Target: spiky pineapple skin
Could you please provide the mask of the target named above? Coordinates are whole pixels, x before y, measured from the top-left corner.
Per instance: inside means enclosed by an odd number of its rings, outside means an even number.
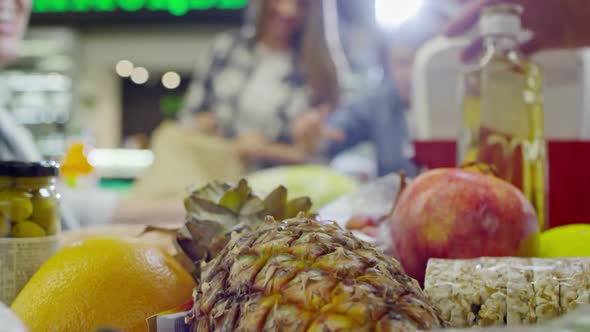
[[[429,303],[417,282],[404,274],[398,262],[385,256],[382,252],[366,242],[361,241],[335,224],[299,218],[278,222],[270,217],[254,231],[233,237],[221,253],[204,268],[200,284],[195,291],[193,331],[414,331],[418,329],[426,330],[442,326],[442,321]]]

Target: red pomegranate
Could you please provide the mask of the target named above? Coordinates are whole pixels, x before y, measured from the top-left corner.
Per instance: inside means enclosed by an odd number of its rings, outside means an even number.
[[[454,258],[459,259],[483,257],[522,256],[534,256],[538,250],[538,242],[539,228],[535,211],[524,195],[514,186],[492,175],[470,170],[456,169],[436,169],[425,173],[416,178],[400,195],[392,216],[391,235],[393,246],[401,263],[408,274],[422,283],[429,258]]]

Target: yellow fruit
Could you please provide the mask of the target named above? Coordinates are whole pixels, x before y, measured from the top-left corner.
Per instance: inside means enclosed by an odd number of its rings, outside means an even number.
[[[12,237],[17,238],[26,238],[39,237],[43,237],[47,235],[46,231],[40,226],[33,222],[29,221],[22,221],[24,222],[19,222],[13,225],[11,232]]]
[[[147,331],[146,318],[152,315],[169,309],[190,301],[195,282],[189,274],[170,256],[157,249],[135,241],[116,238],[93,238],[64,249],[57,253],[37,271],[12,304],[12,308],[20,317],[32,332],[51,331],[90,331],[106,326],[128,332]]]
[[[56,227],[59,222],[59,217],[57,213],[57,202],[54,198],[50,197],[35,197],[32,201],[33,211],[31,216],[31,220],[39,225],[49,232],[47,233],[55,234]]]
[[[79,229],[66,231],[60,234],[60,248],[68,247],[76,243],[84,241],[88,239],[99,237],[118,237],[127,238],[132,237],[136,241],[142,242],[151,246],[158,248],[171,255],[175,256],[178,252],[174,242],[176,238],[176,234],[158,231],[143,233],[146,229],[146,225],[130,224],[113,224],[109,225],[99,225],[86,227]],[[159,226],[163,229],[167,228],[172,229],[181,227],[178,225],[165,224]]]
[[[547,231],[541,234],[540,241],[540,256],[546,258],[575,257],[590,257],[590,225],[586,224],[573,224],[575,225],[562,226]]]
[[[6,202],[9,209],[3,208],[3,214],[13,221],[24,221],[28,219],[31,215],[33,211],[33,207],[30,194],[22,191],[12,190],[0,192],[0,202]]]

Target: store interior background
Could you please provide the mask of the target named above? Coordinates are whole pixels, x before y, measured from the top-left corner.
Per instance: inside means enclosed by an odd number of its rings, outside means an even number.
[[[31,27],[24,46],[24,58],[1,76],[21,74],[24,78],[33,75],[41,80],[26,85],[29,101],[24,95],[16,93],[25,99],[20,101],[25,107],[21,108],[23,122],[30,124],[45,120],[37,106],[43,105],[41,96],[52,100],[51,90],[56,90],[55,74],[65,74],[70,82],[57,102],[54,108],[46,111],[60,114],[57,108],[66,108],[68,115],[57,120],[67,119],[66,125],[58,128],[57,133],[64,131],[72,139],[77,136],[100,148],[120,148],[125,140],[123,129],[123,112],[136,110],[124,110],[123,86],[127,83],[135,84],[129,78],[121,77],[116,70],[117,64],[124,60],[130,61],[137,67],[147,68],[149,75],[148,82],[136,85],[140,93],[142,86],[148,95],[150,89],[162,87],[161,78],[164,73],[174,72],[182,76],[182,84],[177,88],[168,90],[162,97],[171,96],[181,98],[197,62],[204,55],[214,37],[223,32],[239,26],[242,16],[234,14],[222,24],[209,21],[195,24],[174,23],[174,17],[166,17],[151,24],[145,23],[149,18],[136,24],[128,24],[124,19],[135,14],[127,13],[119,19],[106,19],[104,24],[100,18],[85,23],[74,19],[70,25],[61,25],[59,21],[67,23],[68,19],[61,20],[54,18],[62,15],[51,14],[51,19],[45,19],[46,14],[33,14]],[[52,136],[49,130],[38,130],[39,135],[47,133],[47,142],[40,136],[40,144],[48,154],[62,150],[65,143],[58,136]]]
[[[7,75],[22,75],[21,86],[4,90],[12,93],[1,97],[33,131],[44,154],[49,156],[60,155],[71,141],[82,140],[95,148],[109,149],[125,147],[129,134],[142,134],[133,128],[153,129],[165,116],[170,117],[181,99],[195,65],[207,51],[212,40],[218,34],[238,27],[245,15],[241,10],[207,10],[190,12],[183,16],[174,16],[164,11],[152,12],[143,9],[138,11],[121,10],[91,15],[73,12],[63,13],[34,13],[23,60],[0,75],[0,85]],[[546,92],[546,136],[551,139],[577,139],[588,138],[585,116],[583,52],[564,51],[542,54],[537,58],[547,69]],[[430,94],[433,107],[429,111],[432,131],[427,138],[439,140],[453,140],[458,136],[459,116],[456,100],[456,75],[460,66],[449,57],[440,57],[441,61],[435,64],[429,75]],[[135,66],[144,67],[149,73],[149,81],[139,85],[117,74],[116,67],[123,60],[131,61]],[[162,74],[173,71],[181,76],[182,82],[177,89],[164,89],[161,82]],[[130,117],[134,119],[130,129],[125,128]],[[361,39],[349,43],[361,45]],[[161,96],[154,100],[154,90]],[[133,95],[125,95],[125,91],[133,91]],[[147,101],[141,102],[142,92]]]

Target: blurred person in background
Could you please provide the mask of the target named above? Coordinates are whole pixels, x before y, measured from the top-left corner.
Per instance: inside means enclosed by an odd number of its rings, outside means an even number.
[[[5,66],[12,61],[16,60],[20,54],[21,43],[27,26],[32,0],[0,0],[0,67]],[[24,127],[17,123],[10,113],[0,107],[0,160],[5,161],[40,161],[42,158],[29,131]]]
[[[412,162],[413,150],[407,124],[405,123],[404,110],[410,109],[410,80],[414,55],[421,45],[428,40],[429,36],[414,36],[412,31],[434,21],[423,17],[419,25],[415,19],[405,24],[392,37],[389,52],[391,62],[385,66],[390,69],[390,80],[386,80],[380,89],[367,98],[345,107],[331,115],[316,113],[305,113],[297,119],[293,128],[293,136],[298,145],[311,155],[321,155],[331,158],[340,152],[360,143],[368,141],[374,143],[377,150],[378,171],[381,176],[394,171],[404,170],[410,174],[415,173],[415,167]],[[590,28],[590,1],[586,0],[464,0],[464,11],[452,18],[445,32],[449,36],[456,36],[469,32],[478,21],[481,13],[486,6],[504,2],[516,3],[524,6],[523,25],[534,33],[533,38],[522,46],[524,53],[531,53],[545,49],[562,48],[573,48],[590,46],[590,34],[586,33]],[[478,52],[482,41],[476,40],[463,53],[465,60],[473,58]]]
[[[420,16],[398,28],[392,33],[385,37],[382,45],[383,65],[389,75],[385,78],[380,87],[364,98],[343,107],[332,114],[308,112],[298,118],[293,127],[293,136],[296,143],[312,156],[320,155],[331,159],[338,154],[359,144],[368,142],[373,143],[376,149],[378,172],[379,176],[403,170],[406,174],[413,175],[418,171],[412,160],[414,156],[414,149],[407,122],[407,113],[410,109],[411,85],[412,68],[415,54],[422,45],[433,37],[440,28],[442,22],[434,18]]]
[[[0,68],[5,66],[19,58],[21,49],[22,42],[28,23],[32,4],[32,0],[0,0]],[[10,112],[0,107],[0,161],[12,161],[35,162],[42,161],[43,158],[29,130],[17,122]],[[66,203],[61,206],[61,219],[65,229],[79,226],[78,222],[71,212]]]
[[[260,0],[250,2],[250,8],[255,14],[253,23],[248,22],[238,31],[223,35],[216,39],[210,52],[197,67],[181,115],[182,124],[205,132],[214,133],[235,141],[235,150],[241,159],[258,167],[305,162],[305,156],[302,150],[292,144],[291,131],[292,120],[299,114],[315,106],[326,108],[337,103],[338,89],[332,65],[320,52],[317,46],[323,44],[323,34],[320,30],[319,2],[304,0]]]
[[[97,190],[81,190],[62,187],[60,191],[62,195],[61,217],[64,230],[77,228],[82,225],[86,226],[110,223],[114,221],[136,223],[155,224],[168,221],[177,222],[182,222],[185,214],[181,202],[174,203],[156,201],[144,202],[123,202],[115,195]],[[31,8],[32,0],[0,0],[0,68],[19,58],[22,41],[27,27]],[[30,132],[25,127],[18,123],[10,113],[0,107],[0,161],[23,161],[30,162],[41,161],[43,158]]]

